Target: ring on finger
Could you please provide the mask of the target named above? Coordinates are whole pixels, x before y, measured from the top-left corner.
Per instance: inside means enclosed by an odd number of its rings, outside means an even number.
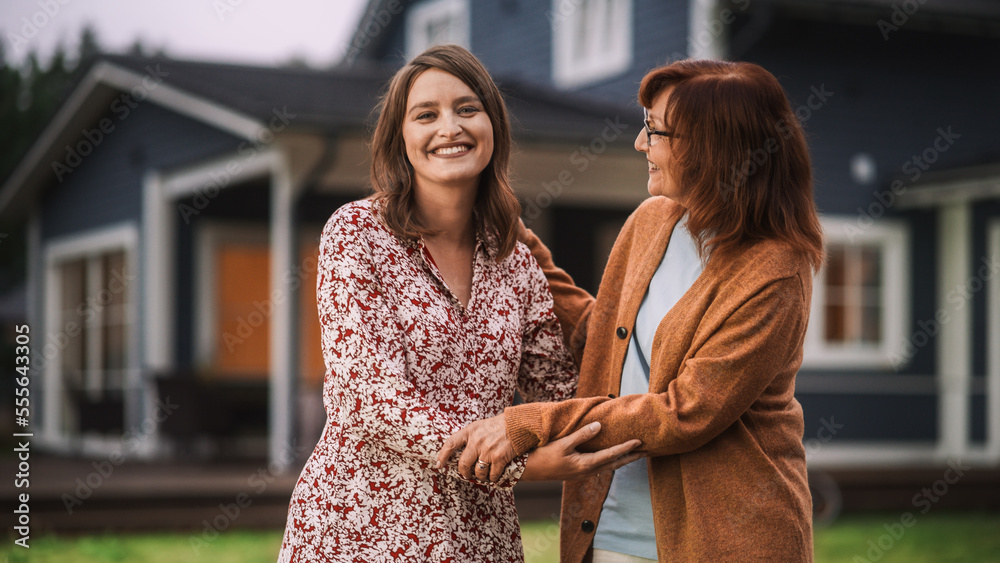
[[[484,462],[483,460],[479,459],[478,459],[476,464],[477,468],[482,469],[486,469],[490,467],[490,463]]]

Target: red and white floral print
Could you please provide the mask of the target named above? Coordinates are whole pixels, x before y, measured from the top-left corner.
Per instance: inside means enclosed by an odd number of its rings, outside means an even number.
[[[346,205],[333,214],[324,229],[320,246],[317,291],[326,373],[323,393],[327,419],[322,437],[307,462],[293,492],[279,562],[379,562],[383,561],[500,562],[524,560],[512,489],[524,468],[525,456],[513,460],[499,483],[485,484],[463,478],[453,463],[437,471],[434,457],[446,438],[470,422],[500,414],[513,400],[515,387],[526,401],[557,401],[574,396],[577,373],[564,347],[545,276],[525,246],[519,243],[512,254],[498,264],[488,238],[477,238],[471,301],[464,308],[448,289],[422,242],[400,240],[378,218],[375,202],[365,200]]]

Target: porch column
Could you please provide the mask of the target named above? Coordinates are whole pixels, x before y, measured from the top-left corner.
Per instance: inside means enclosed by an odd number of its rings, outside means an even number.
[[[62,416],[60,398],[62,384],[58,368],[59,352],[46,358],[48,335],[54,333],[59,324],[56,304],[61,302],[60,279],[47,259],[42,259],[41,217],[37,206],[31,213],[27,229],[28,244],[27,255],[28,261],[27,312],[31,330],[35,333],[32,337],[34,354],[41,356],[42,362],[33,357],[31,361],[35,364],[43,363],[43,368],[31,378],[31,394],[35,397],[41,397],[41,417],[34,419],[41,423],[32,429],[42,444],[54,445],[60,437],[59,430]]]
[[[968,455],[969,436],[972,323],[972,299],[965,294],[971,270],[970,259],[972,250],[971,237],[971,216],[969,203],[959,201],[945,203],[940,209],[938,215],[939,226],[938,307],[947,310],[948,322],[942,323],[940,334],[937,339],[937,371],[939,390],[939,434],[938,453],[945,458],[955,458]],[[956,304],[954,299],[962,299],[962,303]]]
[[[269,460],[269,467],[273,470],[285,470],[296,456],[295,430],[295,389],[297,381],[298,353],[295,334],[298,326],[298,301],[292,283],[294,278],[296,249],[294,227],[294,211],[295,191],[284,156],[277,158],[272,170],[270,234],[271,257],[270,276],[270,301],[273,308],[270,325]]]
[[[699,59],[722,59],[726,56],[728,49],[727,41],[728,27],[728,22],[724,22],[720,17],[719,0],[689,0],[689,29],[687,53],[689,57]]]
[[[127,386],[130,390],[125,399],[126,428],[141,427],[144,418],[154,411],[158,392],[152,377],[168,372],[175,367],[173,353],[174,347],[175,281],[174,260],[174,217],[170,199],[165,192],[164,182],[160,173],[151,170],[144,179],[143,192],[143,214],[141,256],[139,271],[140,288],[134,298],[142,302],[142,310],[137,321],[141,323],[141,360],[135,363],[142,367],[138,370],[129,370]],[[159,428],[141,440],[137,452],[140,457],[149,457],[159,449]]]

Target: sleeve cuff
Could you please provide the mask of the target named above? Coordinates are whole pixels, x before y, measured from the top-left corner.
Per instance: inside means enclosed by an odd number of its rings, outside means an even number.
[[[512,488],[519,482],[526,466],[527,455],[519,455],[512,460],[505,469],[505,471],[498,483],[498,486],[506,488]]]
[[[536,403],[530,403],[505,408],[504,414],[506,431],[508,437],[517,456],[523,455],[541,443],[541,414],[540,405]]]

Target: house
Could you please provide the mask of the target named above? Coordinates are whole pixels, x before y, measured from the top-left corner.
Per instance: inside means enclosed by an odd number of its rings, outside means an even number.
[[[992,70],[1000,67],[1000,6],[985,0],[559,0],[537,2],[460,0],[372,0],[347,57],[355,69],[375,64],[399,65],[433,41],[454,41],[470,47],[495,74],[575,95],[634,108],[638,82],[649,69],[683,57],[742,59],[760,64],[778,76],[808,134],[814,166],[816,197],[826,234],[828,261],[815,280],[811,323],[796,392],[806,414],[805,442],[811,468],[940,466],[956,459],[980,466],[1000,467],[1000,211],[999,75]],[[635,202],[568,187],[542,212],[539,229],[558,261],[583,285],[595,289],[610,241]],[[580,163],[573,180],[585,183],[592,173]]]
[[[723,57],[757,62],[778,76],[808,134],[814,165],[816,196],[827,237],[828,262],[816,278],[806,353],[796,392],[806,414],[805,444],[811,468],[943,466],[952,461],[986,467],[1000,466],[1000,145],[993,134],[999,121],[1000,9],[987,0],[413,0],[371,0],[341,69],[321,72],[112,57],[96,60],[0,193],[0,215],[29,215],[29,318],[46,342],[36,350],[33,396],[41,396],[39,441],[65,452],[119,448],[121,431],[134,437],[134,455],[172,455],[206,424],[240,444],[265,444],[272,460],[280,464],[317,418],[316,390],[321,372],[309,294],[317,232],[332,208],[364,194],[367,173],[366,118],[388,73],[431,43],[447,41],[469,46],[496,76],[516,118],[515,179],[528,221],[550,245],[557,259],[583,286],[595,289],[608,251],[625,217],[646,196],[643,160],[630,146],[642,120],[633,98],[646,70],[681,57]],[[250,436],[194,413],[234,413],[263,427]]]
[[[28,317],[33,337],[31,382],[33,443],[42,451],[123,459],[213,455],[267,455],[275,468],[299,462],[315,443],[324,420],[319,391],[324,374],[315,301],[316,256],[320,229],[336,207],[367,195],[370,115],[391,68],[317,70],[268,68],[103,55],[85,66],[68,97],[0,190],[0,218],[28,217]],[[604,158],[574,184],[593,192],[604,190],[607,198],[640,201],[643,193],[631,140],[641,120],[616,118],[622,109],[511,82],[506,85],[517,145],[513,172],[526,189],[520,194],[539,209],[552,197],[543,188],[571,181],[565,162],[581,146],[599,138]],[[619,169],[635,170],[620,181]]]

